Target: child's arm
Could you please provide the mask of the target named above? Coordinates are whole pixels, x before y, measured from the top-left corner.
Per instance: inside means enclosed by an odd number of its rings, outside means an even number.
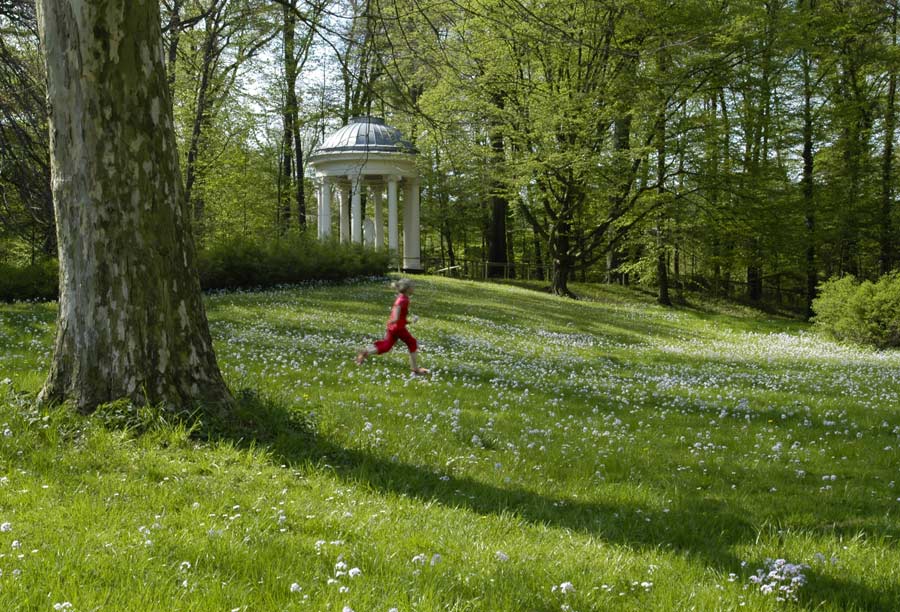
[[[389,326],[395,324],[399,321],[400,315],[400,309],[401,309],[400,305],[395,305],[391,310],[391,314],[388,323]]]

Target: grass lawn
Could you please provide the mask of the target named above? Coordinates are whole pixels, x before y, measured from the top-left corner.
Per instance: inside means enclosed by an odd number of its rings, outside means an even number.
[[[0,304],[0,610],[139,611],[402,611],[789,610],[900,610],[900,401],[900,355],[831,344],[802,324],[735,308],[663,309],[629,289],[575,286],[587,299],[575,302],[522,288],[423,277],[411,302],[428,378],[410,378],[405,347],[355,367],[355,349],[381,333],[394,295],[384,281],[209,296],[207,304],[220,364],[241,405],[233,423],[186,426],[148,409],[135,414],[113,404],[91,419],[31,404],[49,366],[56,305]]]

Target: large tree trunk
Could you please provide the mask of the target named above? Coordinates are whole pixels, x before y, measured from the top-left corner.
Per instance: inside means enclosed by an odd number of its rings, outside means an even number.
[[[80,410],[89,411],[101,403],[127,398],[135,402],[187,407],[195,402],[224,407],[232,401],[216,363],[196,271],[189,210],[182,190],[162,44],[159,7],[157,0],[111,0],[103,4],[70,0],[38,0],[39,21],[48,66],[53,193],[58,225],[60,295],[57,335],[50,373],[40,397],[43,402],[71,401]]]

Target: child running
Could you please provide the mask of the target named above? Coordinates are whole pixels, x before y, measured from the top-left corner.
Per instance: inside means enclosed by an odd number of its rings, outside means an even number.
[[[392,283],[392,287],[399,293],[392,307],[390,317],[387,323],[387,328],[385,337],[360,351],[356,357],[356,364],[362,364],[369,355],[376,354],[382,354],[390,351],[398,339],[402,341],[407,345],[409,352],[410,364],[413,375],[424,375],[430,372],[426,369],[417,365],[417,342],[407,329],[409,310],[409,297],[413,292],[413,284],[411,280],[402,278]],[[413,316],[411,321],[415,322],[417,317]]]

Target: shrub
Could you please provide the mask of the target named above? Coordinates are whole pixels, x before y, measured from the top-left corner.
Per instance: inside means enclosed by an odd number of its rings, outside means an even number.
[[[325,242],[303,237],[292,237],[266,242],[243,239],[219,242],[201,251],[198,264],[203,289],[232,289],[295,283],[311,280],[336,280],[354,277],[383,275],[389,267],[389,253],[379,252],[353,244],[341,244],[333,241]]]
[[[18,267],[0,263],[0,301],[47,300],[55,300],[58,296],[58,265],[54,259],[44,262],[22,267]]]
[[[813,301],[814,321],[816,326],[838,339],[885,348],[900,346],[900,272],[883,276],[876,284],[869,281],[859,282],[852,276],[829,280],[820,286],[819,297]]]
[[[199,252],[198,263],[201,285],[205,289],[228,289],[266,287],[282,284],[292,284],[312,280],[338,280],[355,277],[383,275],[390,267],[389,253],[376,251],[362,246],[319,241],[301,237],[292,237],[267,242],[242,239],[219,242]],[[11,301],[36,300],[52,300],[58,298],[58,267],[55,260],[27,267],[17,267],[0,264],[0,300]]]

